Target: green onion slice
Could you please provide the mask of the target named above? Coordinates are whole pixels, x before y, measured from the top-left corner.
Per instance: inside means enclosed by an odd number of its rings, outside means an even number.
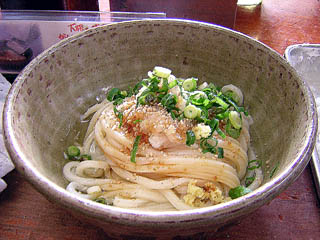
[[[218,158],[222,159],[223,157],[224,159],[224,149],[220,147],[218,147]]]
[[[178,82],[176,79],[174,80],[168,84],[168,88],[171,89],[176,86],[177,86]]]
[[[171,70],[170,69],[158,66],[156,66],[155,68],[154,66],[153,74],[159,77],[164,78],[168,78],[170,76],[171,72]]]
[[[273,169],[271,171],[269,177],[272,178],[278,167],[279,166],[279,162],[277,162]]]
[[[196,139],[194,132],[192,130],[188,130],[186,133],[187,136],[186,145],[190,146],[194,144]]]
[[[114,101],[116,99],[120,96],[121,96],[121,91],[117,88],[113,88],[108,92],[107,97],[107,99],[110,101]]]
[[[215,96],[214,102],[218,104],[225,110],[229,107],[229,104],[227,103],[221,98],[217,96],[216,98]]]
[[[230,111],[229,116],[229,118],[230,122],[235,129],[241,129],[242,125],[242,121],[241,116],[237,111]]]
[[[254,159],[256,160],[252,160],[248,162],[248,166],[247,169],[249,170],[253,170],[257,168],[261,167],[261,163],[262,165],[261,161]]]
[[[236,199],[237,198],[245,195],[251,192],[251,190],[245,187],[240,185],[241,186],[239,186],[235,188],[230,189],[229,191],[229,195],[232,199]]]
[[[80,156],[80,149],[78,147],[71,145],[73,146],[69,146],[67,149],[67,154],[69,158],[74,158]]]
[[[132,122],[135,124],[142,122],[142,120],[141,119],[137,119]]]
[[[255,175],[251,177],[247,177],[245,180],[245,186],[247,187],[251,185],[255,179]]]
[[[136,136],[133,146],[133,148],[131,152],[131,156],[130,161],[134,163],[136,163],[136,159],[135,161],[137,151],[138,149],[139,143],[141,138],[140,134],[139,136]]]
[[[217,153],[217,149],[216,147],[218,143],[218,140],[215,138],[209,138],[212,140],[216,143],[213,145],[207,141],[210,139],[208,138],[205,138],[200,141],[200,146],[202,150],[202,153],[206,153],[209,152],[213,154],[216,154]]]
[[[92,159],[91,155],[85,154],[84,154],[80,156],[80,160],[82,161],[87,160],[92,160]]]
[[[177,96],[173,94],[169,93],[167,94],[161,99],[161,103],[163,107],[164,107],[169,111],[173,110],[174,108],[175,110],[175,106],[177,102]]]
[[[232,124],[230,122],[230,118],[227,122],[226,127],[226,131],[228,135],[235,139],[237,139],[240,135],[241,129],[237,129],[233,128]]]
[[[113,108],[115,114],[119,119],[119,128],[121,128],[123,121],[123,113],[119,111],[118,111],[116,107]]]
[[[199,112],[201,115],[201,109],[200,109],[195,106],[191,104],[190,104],[184,108],[184,115],[186,118],[193,119],[197,117],[198,115],[199,117]]]
[[[185,91],[190,91],[188,92],[194,91],[197,87],[197,79],[193,78],[189,78],[185,80],[184,81],[182,85],[182,86]]]
[[[224,139],[226,138],[226,136],[222,130],[218,127],[217,126],[216,130],[219,135]]]
[[[232,98],[238,105],[242,105],[243,103],[243,95],[241,90],[237,87],[231,84],[222,87],[221,92],[227,96]]]

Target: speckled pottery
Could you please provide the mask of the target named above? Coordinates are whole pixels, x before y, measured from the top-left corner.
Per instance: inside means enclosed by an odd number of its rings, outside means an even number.
[[[60,42],[43,53],[31,62],[20,74],[13,85],[7,98],[4,111],[4,130],[6,147],[19,172],[50,200],[68,209],[76,215],[86,219],[104,228],[107,233],[112,236],[131,239],[139,237],[148,239],[191,236],[196,237],[206,237],[220,227],[242,217],[268,202],[289,186],[299,175],[308,163],[314,146],[317,127],[317,117],[314,101],[309,89],[299,78],[296,73],[282,57],[270,48],[242,34],[220,27],[204,23],[181,20],[161,19],[163,20],[147,20],[117,23],[89,30]],[[80,116],[88,107],[96,102],[96,96],[102,96],[106,88],[117,87],[123,88],[143,78],[156,65],[171,68],[176,76],[185,77],[195,76],[202,81],[214,82],[218,85],[235,84],[243,90],[245,97],[245,103],[254,120],[251,130],[252,142],[259,159],[263,160],[264,182],[261,187],[249,194],[227,203],[201,209],[177,212],[146,212],[116,208],[78,198],[65,190],[66,182],[62,175],[62,167],[66,162],[62,153],[73,140],[80,128]],[[277,169],[270,179],[270,173],[277,165]]]

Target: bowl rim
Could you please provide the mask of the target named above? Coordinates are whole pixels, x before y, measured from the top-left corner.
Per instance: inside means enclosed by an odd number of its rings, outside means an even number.
[[[317,113],[315,106],[315,101],[308,85],[299,76],[296,72],[282,56],[274,50],[263,43],[251,37],[233,30],[213,24],[191,20],[173,19],[165,18],[167,19],[153,19],[118,22],[87,30],[63,40],[46,50],[30,62],[18,76],[12,86],[7,96],[4,107],[3,114],[3,122],[4,138],[6,147],[10,156],[17,168],[34,187],[48,198],[58,202],[62,205],[82,213],[88,216],[134,226],[146,226],[151,227],[156,223],[160,225],[170,223],[188,224],[191,222],[206,222],[209,220],[216,222],[221,222],[225,221],[226,216],[233,219],[256,209],[272,199],[286,189],[302,172],[308,163],[314,147],[316,134],[318,126]],[[175,23],[178,24],[186,24],[192,27],[202,27],[211,28],[234,36],[238,38],[244,38],[268,52],[282,64],[287,66],[290,72],[296,79],[306,99],[306,103],[309,107],[307,112],[311,126],[306,132],[308,140],[304,144],[298,158],[291,162],[282,172],[278,174],[271,180],[252,192],[244,196],[231,201],[213,206],[191,210],[152,212],[120,208],[111,206],[103,205],[90,200],[81,199],[73,195],[44,176],[30,163],[20,147],[13,133],[12,114],[14,101],[26,77],[31,73],[37,62],[45,58],[70,42],[75,41],[91,34],[94,34],[117,25],[146,24],[144,23],[157,24]],[[247,205],[251,206],[249,211],[243,206]]]

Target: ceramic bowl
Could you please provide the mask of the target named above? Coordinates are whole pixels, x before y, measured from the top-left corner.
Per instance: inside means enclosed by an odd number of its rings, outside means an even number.
[[[204,237],[226,224],[241,218],[268,202],[288,187],[299,175],[308,163],[314,146],[317,127],[317,117],[314,100],[309,89],[284,59],[272,49],[249,37],[231,30],[210,24],[183,20],[164,19],[160,20],[146,20],[116,23],[88,30],[58,43],[37,57],[20,73],[12,87],[7,98],[4,111],[4,130],[6,147],[19,172],[50,200],[61,205],[68,211],[103,228],[111,236],[131,239],[142,236],[149,239],[192,236]],[[213,82],[218,85],[233,84],[239,86],[244,93],[245,102],[254,120],[251,128],[252,142],[258,158],[263,161],[264,181],[261,187],[247,195],[223,204],[194,210],[175,212],[147,212],[123,209],[105,205],[79,198],[65,190],[66,182],[61,171],[66,162],[62,152],[71,144],[80,127],[80,115],[100,98],[106,88],[116,87],[124,88],[145,77],[147,72],[157,65],[171,68],[176,76],[185,77],[194,76],[203,81]],[[272,178],[270,172],[277,166]]]

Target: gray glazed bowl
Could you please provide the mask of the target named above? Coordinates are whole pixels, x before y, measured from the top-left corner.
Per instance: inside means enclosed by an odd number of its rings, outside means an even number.
[[[117,23],[89,30],[60,42],[43,53],[31,62],[16,79],[7,98],[4,111],[4,130],[6,147],[19,172],[50,200],[61,205],[77,216],[103,227],[109,235],[124,238],[142,237],[161,238],[184,236],[207,236],[221,226],[241,218],[271,200],[290,185],[299,175],[308,163],[314,146],[317,127],[317,117],[314,100],[308,87],[299,78],[296,73],[280,55],[266,46],[242,34],[220,27],[208,24],[190,21],[165,19],[161,20],[147,20]],[[232,83],[240,87],[245,94],[245,102],[254,120],[251,130],[252,142],[259,159],[263,160],[264,182],[261,187],[249,194],[227,203],[195,210],[176,212],[145,212],[117,208],[78,198],[65,190],[66,182],[62,175],[62,168],[65,163],[63,152],[68,145],[72,143],[80,124],[80,115],[91,105],[96,102],[96,96],[101,96],[104,88],[128,86],[145,77],[148,70],[152,69],[156,65],[170,67],[176,76],[185,77],[196,76],[202,81],[212,81],[219,85]],[[273,168],[279,165],[271,179],[269,175]]]

